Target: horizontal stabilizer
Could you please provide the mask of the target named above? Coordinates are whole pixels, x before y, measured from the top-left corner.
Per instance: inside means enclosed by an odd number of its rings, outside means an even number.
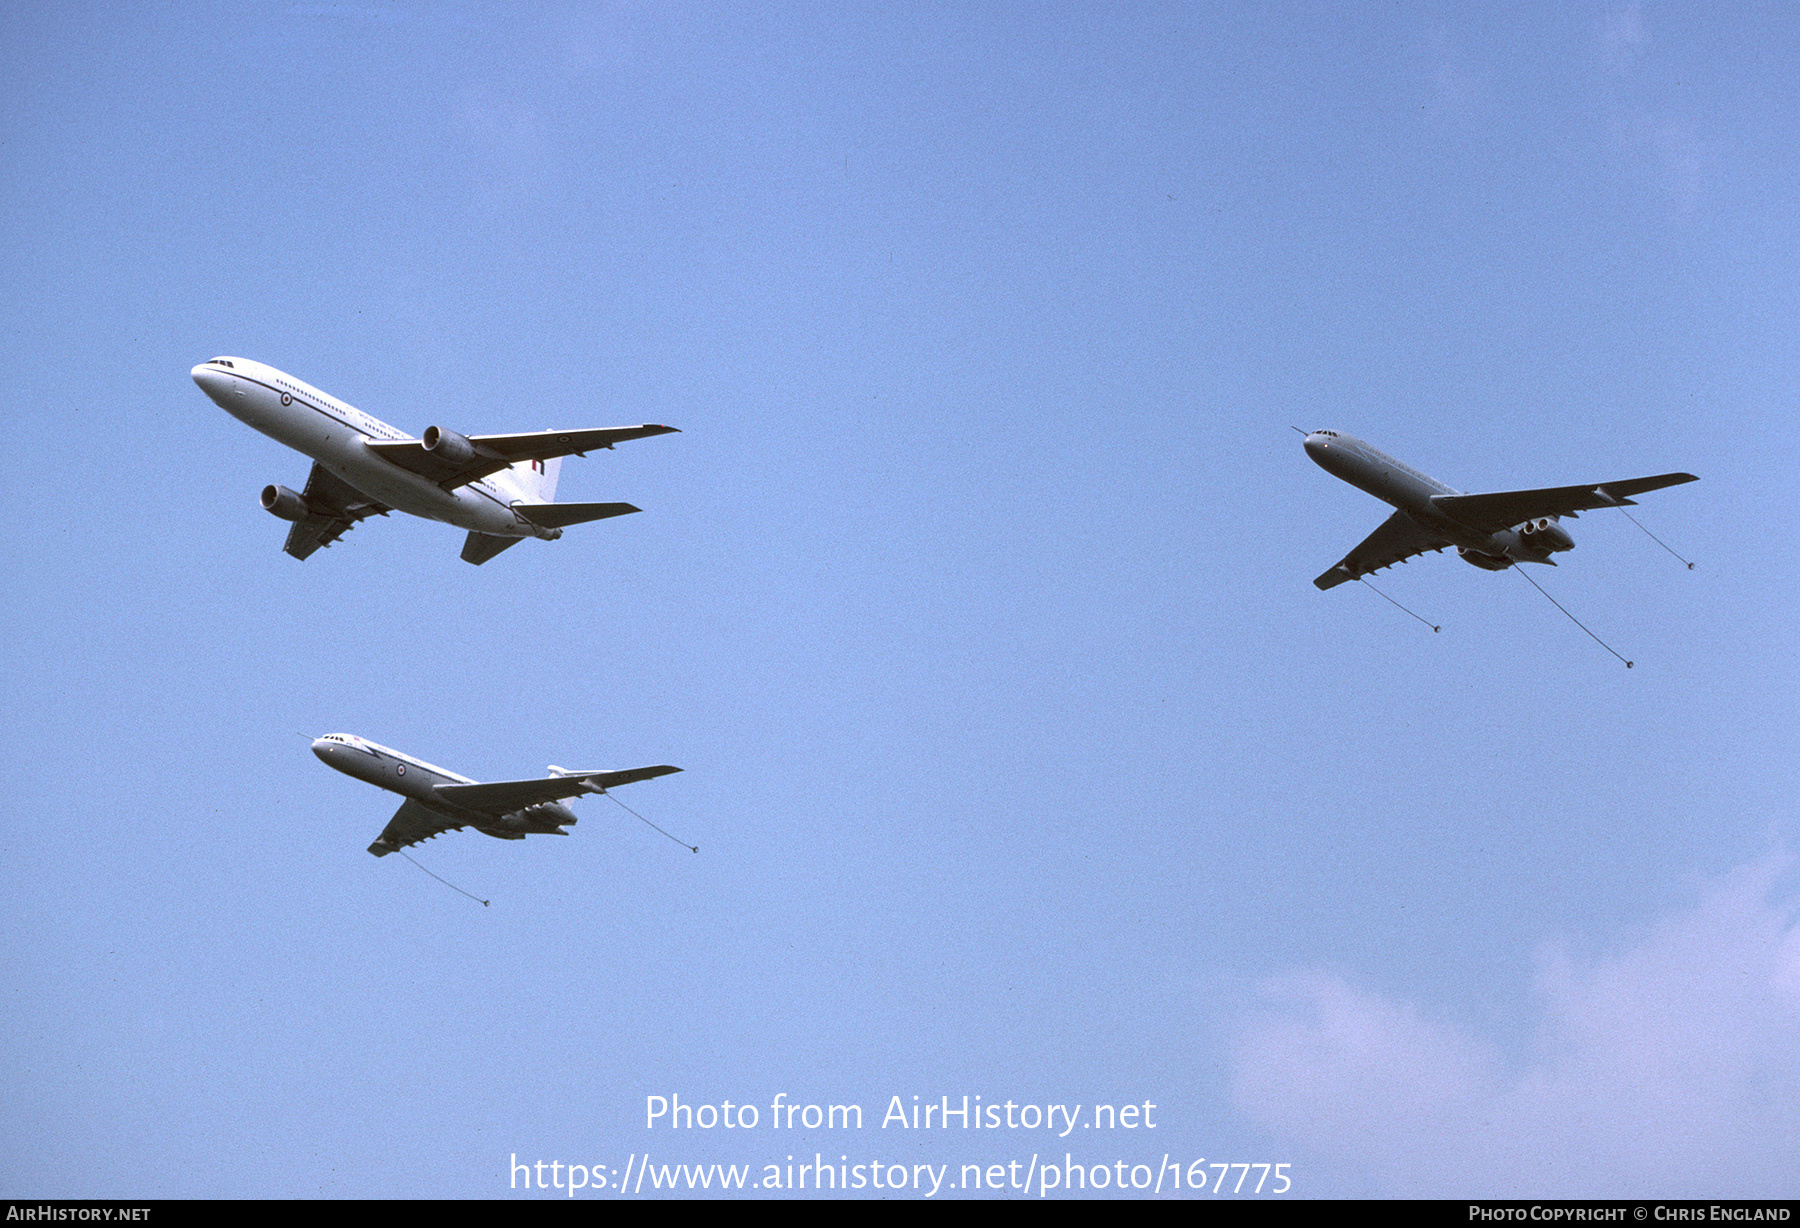
[[[539,526],[547,529],[558,528],[639,512],[639,508],[628,503],[534,503],[517,502],[512,505],[512,510]]]
[[[471,531],[468,536],[460,557],[465,561],[475,565],[484,563],[524,539],[519,537],[501,536]]]

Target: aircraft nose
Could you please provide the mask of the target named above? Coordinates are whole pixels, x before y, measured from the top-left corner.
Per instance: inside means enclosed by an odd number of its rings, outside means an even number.
[[[321,760],[329,763],[331,750],[335,744],[323,738],[318,738],[313,740],[311,747],[313,753]]]
[[[216,400],[230,382],[230,377],[216,368],[205,364],[194,366],[190,373],[197,386],[210,397]]]
[[[1306,435],[1303,445],[1305,450],[1309,456],[1316,460],[1329,448],[1330,438],[1319,431]]]

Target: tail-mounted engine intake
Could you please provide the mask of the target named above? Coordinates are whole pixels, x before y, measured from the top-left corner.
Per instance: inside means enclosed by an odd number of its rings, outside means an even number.
[[[1550,518],[1545,517],[1525,522],[1517,528],[1523,536],[1529,537],[1546,531],[1550,526],[1552,522]]]
[[[299,522],[311,514],[302,497],[290,489],[276,484],[264,487],[260,497],[261,506],[272,515],[289,522]]]

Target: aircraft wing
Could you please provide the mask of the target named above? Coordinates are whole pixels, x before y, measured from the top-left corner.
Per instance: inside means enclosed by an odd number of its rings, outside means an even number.
[[[529,807],[677,772],[682,770],[667,764],[619,771],[598,772],[575,776],[553,776],[539,779],[486,783],[436,785],[435,792],[447,802],[469,810],[498,817]]]
[[[309,514],[292,524],[284,548],[287,553],[303,561],[319,548],[331,545],[360,520],[372,515],[384,514],[391,509],[356,490],[316,461],[312,468],[301,496]]]
[[[1497,532],[1539,517],[1572,516],[1581,511],[1635,505],[1633,495],[1698,480],[1693,474],[1670,473],[1601,484],[1494,493],[1434,496],[1432,503],[1455,520],[1484,532]]]
[[[482,435],[467,437],[475,455],[464,461],[454,461],[426,449],[422,440],[366,441],[366,446],[377,454],[448,489],[466,485],[519,462],[546,459],[612,448],[616,443],[668,433],[678,433],[676,428],[654,424],[574,431],[546,431],[506,435]]]
[[[1447,539],[1427,531],[1404,512],[1396,511],[1334,567],[1314,580],[1320,590],[1326,590],[1422,553],[1443,548],[1454,543]]]
[[[378,857],[433,837],[447,830],[460,830],[465,825],[438,813],[409,798],[402,804],[376,841],[369,846],[368,852]]]

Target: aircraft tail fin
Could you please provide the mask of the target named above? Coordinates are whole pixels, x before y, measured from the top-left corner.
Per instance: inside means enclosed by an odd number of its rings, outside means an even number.
[[[553,501],[559,478],[562,456],[537,460],[522,460],[490,474],[487,480],[500,487],[515,499],[548,503]]]
[[[557,456],[543,460],[523,462],[513,466],[518,485],[529,501],[549,503],[554,501],[563,457]]]
[[[476,565],[484,563],[524,538],[500,536],[471,531],[460,556],[464,561]]]

